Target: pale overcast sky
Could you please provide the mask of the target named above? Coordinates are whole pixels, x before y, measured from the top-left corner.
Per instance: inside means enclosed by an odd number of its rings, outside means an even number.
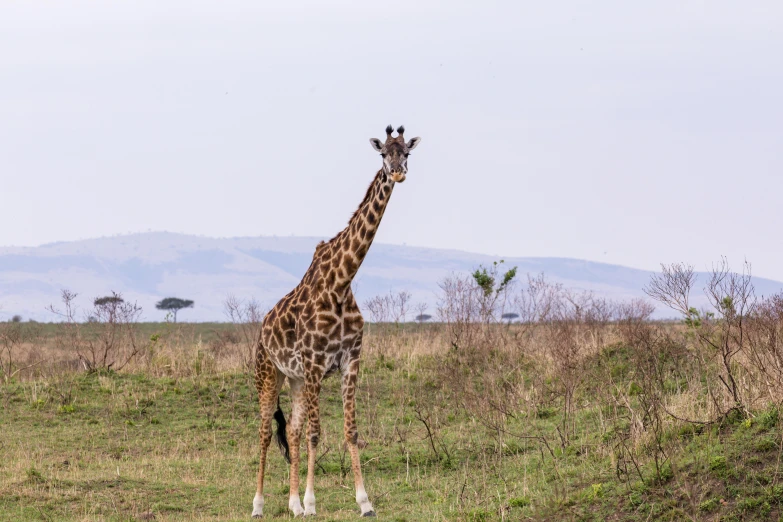
[[[396,188],[377,241],[458,249],[508,256],[569,256],[645,268],[681,259],[704,269],[724,254],[737,266],[745,257],[753,263],[755,274],[783,280],[783,3],[775,1],[404,2],[193,2],[2,1],[0,15],[0,245],[24,245],[151,230],[163,230],[211,236],[286,235],[331,236],[344,226],[381,162],[367,140],[383,136],[384,126],[406,124],[406,136],[423,138],[410,160],[408,181]]]

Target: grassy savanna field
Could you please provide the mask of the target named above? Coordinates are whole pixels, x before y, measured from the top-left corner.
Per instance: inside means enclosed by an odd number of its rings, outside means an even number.
[[[778,520],[783,512],[783,451],[780,406],[783,395],[783,296],[751,301],[742,286],[717,287],[714,312],[684,309],[682,320],[665,323],[649,320],[650,306],[642,302],[614,303],[532,279],[512,300],[491,276],[445,281],[439,314],[443,323],[366,323],[357,405],[365,485],[380,519],[397,521],[590,520]],[[247,520],[251,513],[259,451],[257,402],[250,364],[259,324],[253,321],[209,324],[135,323],[100,314],[91,323],[0,322],[0,520]],[[357,518],[350,462],[342,443],[342,410],[339,378],[326,379],[321,394],[322,435],[317,457],[316,490],[318,517],[326,521]],[[274,444],[270,449],[265,492],[265,518],[288,519],[288,467]],[[500,296],[521,313],[520,322],[509,324],[497,320]],[[659,281],[658,290],[682,288],[675,278],[688,275],[674,271]],[[373,315],[401,300],[393,298],[366,303]],[[287,385],[282,392],[283,410],[290,413]]]
[[[657,520],[776,520],[781,512],[781,433],[778,410],[774,403],[747,414],[731,413],[716,423],[698,424],[667,420],[660,440],[666,455],[657,472],[649,435],[633,433],[634,417],[620,406],[625,398],[638,403],[641,391],[632,348],[616,338],[585,354],[567,441],[561,439],[564,412],[550,365],[531,353],[513,356],[500,350],[481,355],[486,367],[464,370],[466,360],[455,361],[445,325],[369,325],[358,397],[360,437],[368,444],[361,454],[368,491],[381,520]],[[156,346],[120,372],[102,370],[87,372],[48,361],[4,383],[0,397],[0,518],[7,520],[162,520],[248,520],[258,459],[258,414],[255,391],[240,355],[245,348],[231,324],[142,324],[138,336],[155,339]],[[327,379],[322,394],[323,432],[316,483],[318,518],[341,521],[358,516],[348,458],[342,447],[342,417],[338,378]],[[273,445],[268,468],[265,511],[268,518],[289,518],[287,466]],[[516,409],[502,420],[473,408],[469,389],[497,398],[497,388],[511,387],[507,405]],[[53,325],[45,325],[27,352],[68,360]],[[499,368],[520,378],[497,379],[495,391],[484,389],[484,377]],[[679,401],[672,388],[668,405],[697,416],[698,405]],[[524,330],[523,326],[500,327],[509,340]],[[679,335],[677,325],[656,325]],[[284,387],[283,408],[290,412]]]

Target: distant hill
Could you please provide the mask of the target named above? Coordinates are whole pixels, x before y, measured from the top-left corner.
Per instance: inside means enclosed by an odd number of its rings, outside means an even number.
[[[144,307],[144,320],[161,320],[164,314],[154,308],[154,303],[164,297],[175,296],[195,300],[195,307],[181,312],[180,319],[186,321],[224,321],[223,302],[229,294],[243,299],[254,298],[268,308],[297,284],[309,265],[315,246],[323,238],[293,237],[210,238],[170,233],[145,233],[122,236],[56,243],[27,248],[0,248],[0,321],[18,313],[25,318],[48,321],[56,318],[44,308],[50,304],[57,304],[61,290],[66,288],[79,293],[78,304],[85,310],[94,298],[115,291]],[[356,277],[357,298],[361,304],[370,297],[394,290],[407,290],[413,294],[412,303],[428,302],[429,312],[434,316],[439,281],[452,272],[466,273],[481,264],[488,265],[498,257],[459,251],[381,244],[375,243]],[[642,290],[652,272],[608,264],[563,258],[504,258],[509,266],[518,266],[521,274],[542,272],[551,280],[573,288],[588,289],[606,297],[621,299],[644,296]],[[768,295],[783,290],[783,283],[762,279],[754,279],[758,294]],[[659,310],[658,316],[672,316],[668,310]]]

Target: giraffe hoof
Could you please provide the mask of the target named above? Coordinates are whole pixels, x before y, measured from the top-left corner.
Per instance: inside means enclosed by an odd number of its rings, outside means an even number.
[[[374,510],[372,510],[360,515],[363,517],[375,517],[377,516]]]

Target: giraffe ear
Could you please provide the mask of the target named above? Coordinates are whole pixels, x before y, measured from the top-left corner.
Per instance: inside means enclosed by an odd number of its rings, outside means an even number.
[[[378,139],[374,138],[370,138],[370,142],[372,146],[376,151],[381,152],[383,146],[382,142]]]
[[[409,150],[413,150],[418,145],[421,140],[421,138],[419,137],[415,137],[410,140],[406,145]]]

